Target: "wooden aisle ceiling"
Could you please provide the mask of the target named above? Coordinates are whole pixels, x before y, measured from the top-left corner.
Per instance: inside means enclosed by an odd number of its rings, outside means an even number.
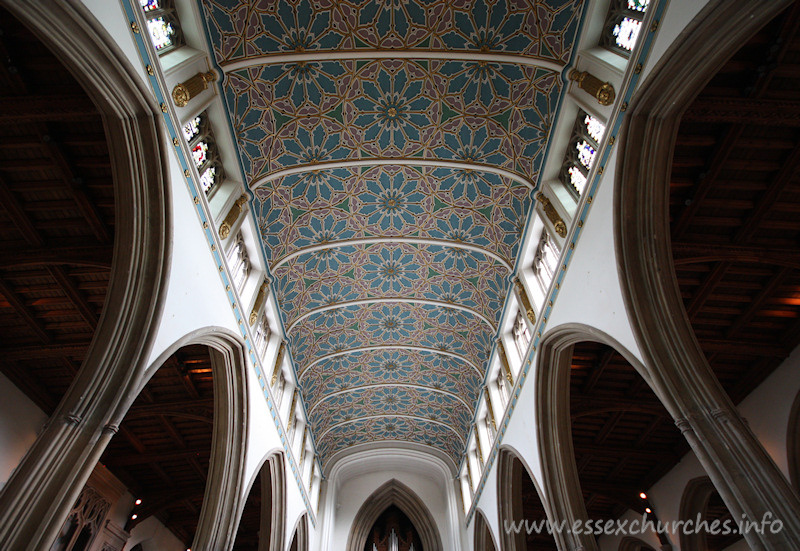
[[[776,18],[749,41],[709,83],[684,116],[676,140],[671,183],[670,206],[672,249],[680,289],[693,329],[717,377],[736,404],[774,370],[800,342],[800,127],[800,3],[795,3],[790,10]]]
[[[671,239],[675,268],[684,303],[696,335],[718,379],[736,404],[740,402],[787,357],[800,342],[800,95],[800,3],[796,3],[754,36],[713,78],[684,115],[676,140],[670,192]],[[573,442],[589,518],[617,518],[629,508],[641,513],[645,505],[637,496],[675,466],[689,448],[660,402],[626,360],[605,345],[582,343],[574,348],[571,382],[571,403]],[[721,517],[727,514],[723,504],[714,502],[708,514]],[[708,541],[711,549],[722,549],[731,542]]]
[[[142,504],[133,511],[139,518],[128,523],[127,531],[153,514],[188,547],[192,543],[202,506],[212,446],[213,412],[214,408],[212,366],[208,348],[201,345],[189,345],[175,352],[153,376],[131,407],[121,424],[119,434],[110,442],[100,461],[125,484],[134,496],[142,500]]]
[[[104,304],[112,262],[114,233],[114,194],[111,167],[102,118],[85,92],[59,60],[30,32],[5,10],[0,11],[0,230],[0,370],[44,412],[51,416],[75,377],[95,331]],[[133,406],[102,460],[143,501],[139,522],[154,512],[187,546],[191,541],[202,501],[211,447],[213,404],[209,355],[206,347],[187,347],[172,356],[153,378]]]
[[[644,380],[620,354],[608,346],[590,342],[575,344],[572,361],[570,384],[570,407],[572,422],[572,435],[579,477],[589,518],[597,520],[619,518],[628,508],[642,514],[646,505],[638,496],[673,467],[690,448],[674,424],[671,417]]]
[[[0,370],[48,414],[52,413],[69,386],[82,361],[100,317],[109,280],[114,232],[114,199],[111,168],[102,118],[77,81],[45,46],[4,9],[0,15],[0,195]]]

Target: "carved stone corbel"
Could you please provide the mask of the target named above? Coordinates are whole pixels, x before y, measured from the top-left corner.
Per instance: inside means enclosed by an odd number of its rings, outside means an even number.
[[[613,104],[615,97],[615,91],[612,85],[608,82],[603,82],[598,78],[586,71],[580,71],[573,69],[569,74],[569,79],[575,81],[579,87],[594,97],[602,105],[607,106]]]
[[[492,403],[491,394],[488,386],[484,387],[487,406],[487,410],[492,427],[496,434],[497,430],[497,426]]]
[[[224,240],[228,237],[233,226],[242,212],[247,201],[247,195],[243,193],[234,203],[221,224],[218,231],[220,238]]]
[[[512,389],[514,385],[514,380],[512,372],[510,368],[510,364],[508,359],[502,339],[497,339],[497,344],[498,356],[507,380]]]
[[[514,277],[514,288],[518,299],[528,321],[531,323],[531,331],[536,322],[536,315],[528,296],[524,286],[519,278],[520,277]]]
[[[278,378],[281,368],[286,349],[286,344],[283,340],[280,344],[278,352],[276,358],[271,379],[271,385],[269,386],[274,386]]]
[[[541,192],[536,195],[537,200],[541,203],[546,216],[550,221],[552,223],[557,234],[562,238],[566,237],[567,233],[567,227],[563,220],[548,197]]]
[[[181,107],[185,107],[189,102],[192,99],[208,88],[209,83],[216,81],[218,75],[212,70],[198,73],[185,81],[176,85],[172,92],[172,97],[176,106]]]
[[[249,324],[251,325],[255,324],[255,323],[258,318],[258,314],[262,307],[265,301],[266,295],[267,290],[269,285],[269,281],[265,279],[260,286],[252,309],[249,318]]]

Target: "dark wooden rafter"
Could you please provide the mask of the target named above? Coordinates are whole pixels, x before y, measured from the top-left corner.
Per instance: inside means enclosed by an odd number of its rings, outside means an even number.
[[[670,415],[635,369],[618,353],[610,347],[596,343],[585,342],[574,345],[570,383],[570,412],[572,424],[573,446],[581,485],[589,518],[599,520],[617,518],[627,510],[643,512],[644,506],[638,495],[664,474],[663,466],[674,466],[689,447],[674,424]]]
[[[44,241],[35,225],[26,213],[22,205],[3,178],[0,176],[0,202],[24,239],[30,245],[41,247]]]
[[[676,266],[697,263],[724,262],[762,263],[786,266],[794,268],[800,268],[800,248],[751,246],[741,245],[733,245],[721,243],[709,244],[704,244],[693,242],[672,242],[672,248]]]
[[[686,112],[683,120],[693,122],[713,123],[754,124],[767,123],[774,126],[783,126],[800,127],[800,102],[762,99],[753,99],[722,97],[704,97],[698,99]]]
[[[104,246],[90,245],[72,240],[62,241],[54,244],[51,240],[48,247],[12,247],[0,248],[0,269],[65,265],[111,269],[112,246]]]
[[[51,344],[54,340],[35,313],[10,286],[0,279],[0,293],[22,319],[29,328],[38,338],[43,344]]]
[[[61,266],[49,266],[47,270],[56,282],[58,286],[64,293],[92,330],[96,328],[98,321],[98,317],[93,306],[89,304],[87,300],[69,276]]]

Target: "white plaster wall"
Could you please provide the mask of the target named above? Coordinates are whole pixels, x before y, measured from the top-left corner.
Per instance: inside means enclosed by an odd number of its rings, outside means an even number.
[[[614,240],[613,202],[614,194],[614,179],[618,148],[613,150],[602,179],[594,196],[590,211],[583,227],[572,258],[547,323],[548,332],[565,323],[580,323],[594,327],[608,334],[641,360],[641,355],[631,328],[620,285]]]
[[[143,551],[185,551],[186,547],[160,522],[154,517],[149,517],[134,528],[131,532],[131,536],[123,549],[127,551],[139,543],[142,543]]]
[[[47,415],[41,410],[5,376],[0,372],[0,491],[6,483],[21,460],[36,440],[39,431],[47,420]]]
[[[160,364],[161,357],[173,344],[192,332],[208,327],[222,327],[235,334],[240,332],[208,243],[203,233],[200,221],[182,175],[182,171],[173,150],[169,157],[169,164],[171,192],[170,200],[172,247],[169,278],[165,304],[162,311],[155,343],[150,355],[149,365]]]

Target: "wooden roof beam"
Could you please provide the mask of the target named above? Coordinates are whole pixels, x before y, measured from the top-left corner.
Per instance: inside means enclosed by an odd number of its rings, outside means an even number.
[[[794,271],[790,268],[783,268],[775,274],[752,300],[747,308],[733,323],[726,332],[726,338],[730,339],[744,327],[762,307],[765,302],[774,296],[777,290]]]
[[[701,123],[725,123],[741,125],[773,126],[782,127],[800,127],[800,102],[787,100],[781,100],[723,97],[701,97],[697,98],[685,113],[682,120]]]
[[[99,114],[96,108],[86,95],[81,94],[71,95],[31,95],[10,97],[4,96],[0,110],[0,124],[25,124],[33,122],[64,121],[84,121],[98,120]]]
[[[199,448],[190,448],[165,452],[157,452],[151,451],[144,454],[135,454],[115,455],[107,458],[108,467],[112,469],[116,466],[126,466],[141,465],[151,463],[158,463],[166,461],[187,460],[187,461],[200,455],[210,455],[211,451],[209,446]]]
[[[666,456],[672,457],[677,462],[680,458],[671,450],[625,447],[617,445],[609,446],[582,444],[574,444],[575,453],[586,454],[597,457],[629,457],[635,459],[641,459],[649,461],[655,460],[659,460]]]
[[[41,247],[44,243],[42,236],[25,211],[21,203],[5,181],[0,176],[0,201],[10,218],[22,235],[26,242],[30,245]]]
[[[12,307],[25,323],[36,335],[44,344],[50,344],[54,341],[51,336],[37,318],[35,314],[24,302],[4,281],[0,279],[0,292],[6,299]]]
[[[710,243],[704,244],[693,242],[672,242],[672,249],[675,265],[679,266],[696,263],[715,262],[723,261],[773,264],[792,267],[800,269],[800,248],[780,248]]]
[[[761,341],[751,341],[739,339],[732,340],[728,339],[718,339],[699,337],[698,339],[703,349],[706,353],[720,353],[730,355],[744,355],[775,358],[786,358],[792,350],[784,345],[763,342]]]
[[[688,203],[677,218],[673,225],[672,232],[673,241],[678,241],[687,228],[697,212],[704,198],[708,195],[721,171],[725,166],[737,142],[743,133],[744,127],[740,125],[732,125],[726,132],[719,141],[717,146],[711,155],[706,170],[698,175],[696,184]]]
[[[62,241],[63,244],[48,242],[45,246],[34,248],[28,247],[0,248],[0,269],[14,267],[31,267],[55,265],[65,265],[86,266],[110,269],[112,263],[113,247],[109,246],[78,244],[71,244]]]
[[[82,183],[82,179],[77,174],[62,148],[49,134],[44,134],[42,140],[46,151],[61,173],[67,190],[75,202],[99,242],[105,244],[111,241],[111,232],[103,220],[96,206],[88,196]]]
[[[747,217],[733,237],[733,241],[738,244],[745,242],[755,233],[759,225],[771,210],[784,190],[794,181],[798,173],[798,166],[800,162],[800,143],[798,143],[784,162],[782,167],[769,184],[767,190],[759,194],[755,207],[748,213]]]
[[[56,282],[58,286],[64,293],[68,299],[75,307],[83,319],[89,326],[94,331],[98,323],[98,318],[95,313],[94,308],[90,305],[81,292],[65,272],[61,266],[48,266],[48,271]]]
[[[593,389],[611,360],[614,356],[616,352],[612,348],[608,348],[605,352],[598,360],[585,382],[582,388],[582,394],[589,394]]]

